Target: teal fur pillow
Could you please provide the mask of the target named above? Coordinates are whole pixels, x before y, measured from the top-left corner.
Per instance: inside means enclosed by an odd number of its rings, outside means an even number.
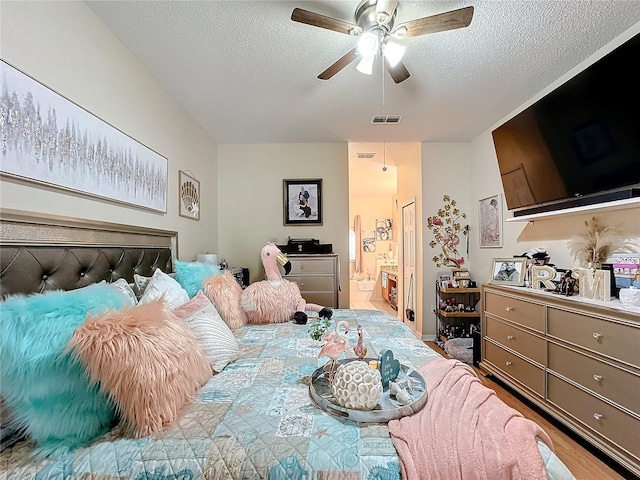
[[[12,409],[16,420],[28,436],[36,442],[36,454],[40,456],[61,456],[80,446],[84,445],[111,428],[115,415],[115,406],[99,389],[99,385],[91,385],[84,367],[67,348],[75,329],[83,324],[88,314],[95,315],[122,308],[127,302],[126,295],[103,282],[68,292],[54,291],[26,296],[22,295],[11,296],[0,304],[0,394]]]
[[[202,290],[203,288],[204,281],[211,277],[220,274],[220,270],[219,266],[211,263],[197,262],[189,262],[175,261],[175,267],[176,279],[187,292],[190,299],[194,298],[198,291]]]

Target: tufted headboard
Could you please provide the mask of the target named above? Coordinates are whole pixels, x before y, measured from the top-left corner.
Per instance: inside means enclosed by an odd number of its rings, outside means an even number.
[[[110,282],[123,278],[132,283],[134,273],[150,277],[157,268],[168,273],[172,271],[177,249],[177,232],[57,216],[3,209],[0,213],[0,300],[11,294],[39,293],[50,290],[71,290],[104,280]]]

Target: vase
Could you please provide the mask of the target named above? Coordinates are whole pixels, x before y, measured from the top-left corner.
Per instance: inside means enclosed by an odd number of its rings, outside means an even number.
[[[331,385],[332,393],[338,405],[345,408],[368,411],[373,409],[379,403],[383,390],[380,372],[371,368],[365,361],[352,361],[340,365],[336,372]]]

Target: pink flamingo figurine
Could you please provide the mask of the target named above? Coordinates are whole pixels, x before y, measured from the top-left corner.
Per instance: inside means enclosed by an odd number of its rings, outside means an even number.
[[[357,344],[353,348],[354,352],[361,362],[365,357],[367,352],[367,348],[363,341],[363,333],[361,325],[358,325],[357,330]]]
[[[345,351],[348,345],[348,341],[347,338],[339,333],[339,328],[343,326],[347,334],[349,330],[349,322],[342,320],[336,324],[335,331],[326,333],[323,338],[325,342],[318,355],[318,357],[328,356],[332,360],[324,365],[324,371],[325,377],[330,382],[331,382],[338,366],[338,359]]]

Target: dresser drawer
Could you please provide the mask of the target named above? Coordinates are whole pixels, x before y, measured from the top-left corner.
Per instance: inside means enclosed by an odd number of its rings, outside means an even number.
[[[640,329],[629,325],[612,322],[599,318],[549,307],[547,313],[547,326],[549,335],[632,365],[640,365]]]
[[[485,335],[499,343],[531,359],[536,362],[544,365],[546,362],[546,342],[544,338],[538,337],[510,325],[501,322],[487,316]]]
[[[484,308],[485,312],[505,319],[544,333],[544,308],[542,305],[508,297],[488,291],[485,294]]]
[[[301,292],[302,296],[307,303],[313,303],[325,307],[334,308],[338,308],[338,306],[335,302],[335,294],[332,292]]]
[[[488,341],[485,340],[484,344],[485,348],[484,352],[485,360],[537,393],[541,396],[544,396],[544,371],[534,365]]]
[[[634,411],[640,415],[640,377],[631,373],[569,349],[549,342],[548,363],[548,368],[594,392],[595,392],[628,409]]]
[[[335,274],[335,261],[332,259],[325,259],[321,258],[315,259],[296,259],[289,256],[289,260],[291,264],[291,270],[289,275],[312,274]]]
[[[301,292],[310,291],[328,291],[332,292],[334,289],[334,277],[330,276],[324,276],[326,277],[318,276],[315,277],[311,276],[298,276],[296,277],[287,277],[287,280],[296,283],[299,287]]]
[[[548,373],[547,384],[548,400],[569,413],[583,424],[633,455],[640,460],[640,420],[624,412],[564,381]]]

